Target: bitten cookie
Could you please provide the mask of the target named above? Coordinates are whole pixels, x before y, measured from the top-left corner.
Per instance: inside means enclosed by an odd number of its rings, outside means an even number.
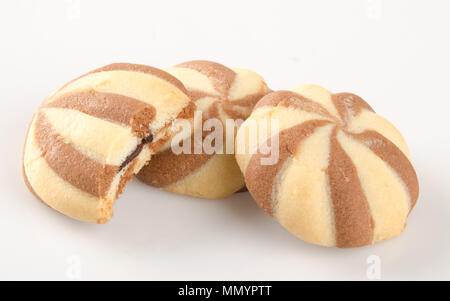
[[[418,197],[419,186],[406,143],[394,126],[375,112],[362,98],[350,93],[333,94],[321,87],[313,85],[301,85],[292,92],[288,91],[273,92],[260,100],[249,118],[238,131],[236,144],[237,150],[236,159],[244,174],[248,190],[262,209],[277,220],[288,230],[305,241],[325,246],[335,246],[343,248],[364,246],[393,237],[402,233],[405,227],[407,216],[414,206]],[[258,126],[268,120],[278,122],[279,127],[266,138],[278,133],[279,153],[275,164],[265,166],[260,159],[269,156],[253,150],[249,141],[250,124],[257,122]],[[267,145],[277,140],[267,139]]]
[[[24,148],[23,161],[23,173],[26,184],[36,197],[57,211],[78,220],[97,223],[106,223],[112,216],[114,202],[134,173],[138,172],[150,158],[173,134],[173,119],[178,118],[191,118],[195,107],[181,82],[166,72],[147,66],[122,63],[116,63],[90,72],[68,83],[42,103],[34,115],[28,130]]]
[[[235,160],[233,146],[230,152],[226,150],[226,141],[223,142],[223,154],[214,153],[209,154],[203,150],[199,153],[194,153],[194,144],[202,144],[203,139],[199,142],[194,139],[195,124],[190,138],[191,154],[175,154],[172,150],[169,143],[152,159],[151,163],[142,169],[138,175],[139,179],[152,186],[159,187],[172,192],[203,198],[214,199],[226,197],[241,189],[244,185],[244,179]],[[190,96],[202,114],[203,122],[198,125],[202,128],[207,120],[215,118],[222,122],[223,133],[226,134],[226,120],[246,119],[250,114],[254,106],[269,90],[262,77],[251,71],[243,69],[231,69],[217,63],[206,61],[189,61],[165,70],[179,79],[186,87]],[[201,138],[205,138],[210,132],[204,130]],[[233,141],[235,133],[233,128],[233,132],[228,134]]]

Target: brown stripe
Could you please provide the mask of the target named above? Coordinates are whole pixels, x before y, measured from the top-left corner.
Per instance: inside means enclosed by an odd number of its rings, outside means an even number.
[[[157,187],[164,187],[173,183],[176,183],[204,165],[213,155],[203,154],[182,154],[177,155],[172,152],[171,148],[155,155],[151,160],[149,164],[143,168],[141,170],[137,175],[138,179],[149,185]],[[193,138],[191,138],[191,145],[193,145]]]
[[[200,143],[203,151],[203,145],[202,145],[204,137],[210,133],[206,131],[202,131],[202,137],[201,141],[195,141],[194,135],[190,135],[191,154],[186,154],[182,153],[177,155],[172,152],[172,148],[170,146],[168,149],[153,156],[149,164],[143,168],[141,170],[137,175],[138,179],[149,185],[157,187],[163,187],[177,182],[181,180],[204,165],[207,161],[213,157],[213,154],[211,155],[203,153],[199,154],[194,154],[195,143]],[[212,107],[217,107],[213,105]]]
[[[273,205],[272,195],[277,184],[275,180],[285,162],[293,155],[294,155],[300,143],[309,136],[319,127],[329,124],[329,121],[321,120],[310,120],[279,132],[279,158],[276,164],[272,165],[261,165],[261,159],[269,155],[257,153],[253,154],[249,161],[247,169],[245,172],[245,180],[248,190],[261,208],[270,215],[273,215]],[[270,139],[266,142],[270,145]]]
[[[400,177],[406,186],[410,196],[411,203],[410,210],[414,207],[418,198],[419,190],[419,186],[416,173],[410,161],[396,145],[379,133],[371,130],[367,130],[359,134],[347,133],[349,135],[353,137],[371,149],[374,153],[388,164]]]
[[[263,91],[256,93],[248,95],[242,98],[230,101],[228,101],[229,103],[240,106],[244,106],[253,108],[264,96],[272,92],[271,90],[266,90],[268,91]]]
[[[214,101],[209,107],[207,111],[203,112],[202,111],[203,118],[203,122],[204,122],[208,119],[216,118],[220,118],[219,109],[220,102],[218,101]],[[204,135],[205,137],[205,134]]]
[[[149,66],[136,64],[124,63],[114,63],[109,65],[99,68],[91,72],[92,73],[106,71],[126,71],[139,72],[148,74],[156,76],[170,83],[175,86],[186,94],[186,90],[184,86],[181,81],[176,78],[168,73],[160,69]]]
[[[63,138],[53,129],[50,123],[41,112],[36,116],[35,129],[35,138],[42,152],[42,156],[57,175],[74,186],[97,197],[103,197],[109,188],[114,176],[118,173],[119,167],[110,165],[104,165],[79,152],[75,147],[70,144],[64,142]]]
[[[122,176],[119,182],[119,184],[115,195],[115,199],[117,199],[119,195],[123,192],[126,185],[132,178],[135,166],[137,162],[137,160],[133,160],[129,165],[127,169]]]
[[[107,65],[103,67],[95,69],[74,79],[67,83],[62,87],[58,90],[61,90],[66,87],[70,84],[79,79],[85,76],[95,73],[106,71],[124,71],[139,72],[148,74],[156,76],[170,83],[175,86],[180,90],[186,94],[186,90],[183,84],[178,79],[166,72],[162,70],[152,67],[144,65],[125,63],[112,63],[114,64]]]
[[[217,95],[213,95],[202,91],[196,90],[189,90],[188,89],[187,94],[194,103],[196,101],[202,98],[206,97],[210,97],[217,98]]]
[[[275,107],[279,105],[286,107],[292,107],[308,112],[318,114],[322,116],[332,120],[336,120],[336,117],[329,113],[327,109],[320,104],[313,101],[297,93],[290,91],[277,91],[266,95],[258,102],[254,108],[254,110],[266,106],[270,106]]]
[[[222,102],[222,108],[224,113],[230,118],[235,120],[240,119],[244,120],[248,118],[252,112],[252,108],[251,107],[237,106],[229,102]]]
[[[268,93],[263,91],[261,92],[249,95],[240,99],[235,100],[231,101],[223,101],[222,104],[223,111],[231,118],[236,120],[237,119],[242,119],[244,120],[248,118],[257,102]]]
[[[227,97],[232,84],[235,78],[236,74],[234,71],[223,65],[215,62],[199,60],[185,62],[177,65],[175,67],[187,68],[195,70],[203,74],[208,77],[211,81],[214,87],[219,93],[225,97]]]
[[[43,200],[37,193],[31,185],[28,178],[26,174],[25,167],[25,163],[24,158],[26,149],[26,145],[28,140],[29,132],[30,129],[32,124],[33,124],[33,120],[35,115],[33,115],[33,116],[27,130],[24,147],[23,149],[22,156],[22,173],[24,180],[25,183],[27,187],[30,191],[40,202],[44,204],[48,207],[51,208],[47,203],[43,201]],[[61,212],[57,211],[59,214],[63,214]]]
[[[150,132],[150,124],[156,115],[156,109],[151,105],[136,99],[121,95],[109,93],[98,92],[94,90],[75,92],[62,95],[55,100],[43,105],[44,108],[56,108],[73,109],[93,116],[122,124],[127,126],[131,126],[134,133],[141,138],[145,137]]]
[[[355,94],[343,92],[345,93],[337,93],[332,95],[332,101],[336,108],[343,122],[347,124],[351,117],[355,117],[364,109],[374,112],[374,111],[367,102],[366,102],[360,97]]]
[[[268,93],[261,92],[261,93],[252,94],[240,99],[233,101],[228,101],[220,98],[220,102],[218,105],[222,106],[223,110],[230,118],[235,119],[246,119],[251,114],[253,107],[263,96]],[[206,97],[210,97],[218,99],[217,95],[209,94],[201,91],[195,90],[188,90],[188,95],[194,102],[202,98]],[[244,113],[240,110],[236,108],[241,107],[244,111]]]
[[[30,191],[40,202],[44,204],[48,207],[51,208],[47,203],[43,201],[43,200],[37,193],[31,185],[28,178],[26,174],[25,167],[24,162],[25,164],[24,158],[26,149],[26,145],[29,137],[29,132],[32,124],[35,117],[34,116],[36,115],[33,115],[33,116],[27,130],[25,141],[25,143],[22,154],[22,173],[24,180],[25,183],[27,187]],[[61,212],[57,211],[59,214],[63,214]]]
[[[331,138],[329,164],[328,168],[329,184],[334,211],[336,235],[336,245],[341,248],[356,247],[371,244],[373,239],[374,223],[368,202],[360,183],[356,168],[350,157],[344,151],[337,140],[337,128],[334,128]]]

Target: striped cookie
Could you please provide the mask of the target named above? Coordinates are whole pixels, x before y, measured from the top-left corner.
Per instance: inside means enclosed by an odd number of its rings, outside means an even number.
[[[369,245],[401,234],[405,228],[407,216],[417,202],[419,186],[406,143],[400,133],[386,120],[380,116],[362,99],[354,94],[346,93],[333,94],[321,87],[313,85],[302,85],[292,91],[273,92],[259,101],[249,119],[239,129],[236,140],[237,161],[245,176],[245,181],[249,191],[263,210],[276,219],[288,230],[305,241],[319,245],[345,248]],[[253,149],[249,140],[250,124],[262,124],[269,120],[278,122],[278,128],[264,137],[271,137],[278,133],[279,152],[276,164],[263,165],[261,159],[269,156],[251,150],[261,148],[262,138]]]
[[[138,175],[139,179],[152,186],[159,187],[171,192],[203,198],[214,199],[226,197],[241,189],[244,185],[244,179],[237,165],[232,151],[226,152],[226,145],[224,141],[224,154],[194,153],[194,145],[199,142],[194,141],[194,135],[191,134],[191,154],[174,154],[169,143],[152,159],[152,163],[143,168]],[[195,102],[198,109],[202,112],[203,122],[211,118],[221,120],[225,134],[225,123],[227,119],[236,120],[240,119],[244,120],[249,116],[256,102],[269,92],[267,85],[259,75],[251,71],[243,69],[230,69],[220,64],[207,61],[189,61],[165,70],[179,79],[186,87],[190,96]],[[210,133],[203,131],[203,139]],[[201,122],[198,126],[204,126]],[[230,135],[234,137],[235,132]]]
[[[191,117],[195,106],[188,96],[182,83],[166,72],[147,66],[122,63],[117,63],[100,68],[71,81],[45,100],[34,115],[28,130],[23,153],[23,171],[25,182],[35,196],[54,209],[77,220],[98,223],[106,223],[112,216],[114,202],[122,191],[127,181],[147,163],[150,158],[173,134],[173,122],[174,118]]]

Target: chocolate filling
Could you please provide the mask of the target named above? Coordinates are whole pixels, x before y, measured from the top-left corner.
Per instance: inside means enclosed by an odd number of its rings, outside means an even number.
[[[239,193],[248,192],[247,186],[245,186],[240,189],[241,190],[236,191],[236,193]]]
[[[145,144],[149,143],[153,141],[153,136],[151,133],[146,137],[145,137],[132,153],[128,155],[126,159],[124,160],[120,166],[119,171],[119,172],[134,159],[139,155],[143,148]]]

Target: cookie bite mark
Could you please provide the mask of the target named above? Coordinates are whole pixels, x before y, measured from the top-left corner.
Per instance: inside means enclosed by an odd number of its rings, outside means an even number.
[[[279,157],[277,162],[272,165],[261,165],[261,159],[268,156],[259,152],[252,155],[247,166],[245,173],[245,182],[248,190],[257,202],[260,207],[268,214],[273,216],[274,212],[274,189],[277,184],[276,180],[285,163],[295,152],[302,140],[308,137],[319,127],[329,124],[331,122],[324,120],[311,120],[284,130],[279,133]],[[270,146],[270,138],[266,143]]]
[[[120,179],[119,186],[118,184],[117,190],[115,195],[115,199],[117,199],[119,195],[123,192],[127,183],[132,179],[134,168],[137,162],[137,161],[133,159],[127,164],[129,165],[127,169],[124,173]]]
[[[147,136],[150,129],[150,124],[154,119],[156,115],[156,109],[151,105],[136,99],[117,94],[100,92],[93,90],[74,92],[62,95],[56,99],[43,105],[43,108],[55,108],[74,109],[92,116],[114,122],[131,127],[134,134],[141,138]]]
[[[187,68],[195,70],[203,74],[209,78],[214,87],[216,91],[220,93],[222,96],[227,97],[232,84],[237,74],[232,70],[218,63],[208,61],[200,60],[195,60],[182,63],[175,67]]]
[[[83,191],[87,192],[98,197],[104,197],[108,190],[114,177],[119,170],[119,166],[108,165],[104,165],[90,158],[82,153],[69,143],[64,142],[64,140],[53,128],[43,113],[39,112],[36,117],[35,126],[35,138],[42,152],[42,156],[57,175],[69,183]],[[68,162],[76,162],[76,164],[68,164]]]
[[[186,94],[186,90],[179,80],[165,72],[148,66],[119,63],[99,68],[73,80],[44,100],[34,117],[25,143],[23,163],[26,184],[44,202],[56,210],[80,221],[103,223],[112,217],[112,207],[117,197],[133,173],[137,173],[150,159],[152,154],[159,150],[176,132],[176,118],[192,117],[195,106]]]
[[[394,170],[404,183],[409,193],[410,199],[410,212],[415,205],[419,194],[419,186],[416,173],[410,161],[400,149],[393,143],[382,135],[372,130],[367,130],[358,134],[350,133],[346,133],[366,146],[375,154],[383,160]]]
[[[189,119],[193,117],[196,109],[198,109],[197,108],[194,102],[189,102],[178,114],[176,118],[177,119]]]
[[[196,141],[193,134],[188,139],[191,147],[189,154],[182,153],[178,154],[174,154],[171,147],[153,156],[150,163],[138,173],[137,178],[147,184],[160,188],[178,182],[200,168],[214,156],[214,154],[207,154],[202,152],[201,154],[195,154],[194,150],[196,149],[195,144],[201,144],[196,146],[197,148],[203,149],[203,140],[209,133],[209,131],[202,131],[202,138],[200,141]],[[205,114],[204,112],[202,127],[205,121],[210,118],[218,118],[218,112],[217,105],[213,104]],[[183,144],[188,142],[185,140]]]
[[[137,158],[143,149],[145,145],[152,142],[153,140],[153,136],[154,135],[150,134],[146,137],[145,137],[132,153],[128,155],[124,161],[121,164],[119,168],[119,170],[121,170],[125,167],[136,158]]]
[[[169,140],[170,140],[173,134],[170,129],[174,123],[172,122],[166,124],[160,129],[154,133],[144,138],[148,142],[145,142],[149,147],[154,154]],[[184,119],[188,120],[193,118],[195,111],[197,108],[194,102],[190,101],[178,114],[174,120]]]
[[[317,114],[331,120],[336,120],[336,118],[328,112],[328,110],[318,103],[306,98],[301,95],[294,92],[288,91],[276,91],[278,92],[273,92],[267,95],[258,102],[254,108],[254,111],[259,108],[267,106],[274,107],[279,106],[290,107],[301,110],[306,112],[313,113]]]
[[[338,112],[342,121],[347,124],[351,118],[356,116],[364,109],[369,111],[374,112],[370,105],[366,102],[360,97],[354,94],[345,92],[341,93],[332,94],[332,101]]]
[[[337,139],[338,128],[335,128],[331,136],[329,165],[328,167],[329,183],[334,212],[336,233],[336,246],[342,248],[357,247],[372,244],[374,235],[374,221],[371,214],[370,207],[359,180],[356,168],[351,159],[345,152],[340,145]]]
[[[239,69],[233,70],[217,63],[205,61],[189,61],[167,69],[169,73],[181,80],[186,87],[188,96],[195,104],[202,115],[203,122],[210,120],[209,126],[214,130],[214,134],[218,133],[215,121],[221,122],[223,126],[222,152],[211,154],[176,154],[166,148],[159,154],[154,155],[150,163],[141,170],[138,176],[142,181],[152,186],[160,187],[168,191],[197,197],[214,199],[226,197],[238,190],[244,185],[243,175],[237,165],[234,156],[227,154],[226,131],[230,131],[226,126],[226,121],[236,119],[245,119],[250,115],[252,107],[268,88],[263,79],[258,75],[252,72]],[[211,143],[215,150],[219,149],[217,137],[210,137],[215,140],[202,141]],[[188,143],[194,144],[192,138],[184,137]],[[210,132],[203,131],[203,138]],[[213,122],[213,118],[218,119]],[[195,122],[195,126],[199,125]],[[233,127],[233,135],[235,131]]]

